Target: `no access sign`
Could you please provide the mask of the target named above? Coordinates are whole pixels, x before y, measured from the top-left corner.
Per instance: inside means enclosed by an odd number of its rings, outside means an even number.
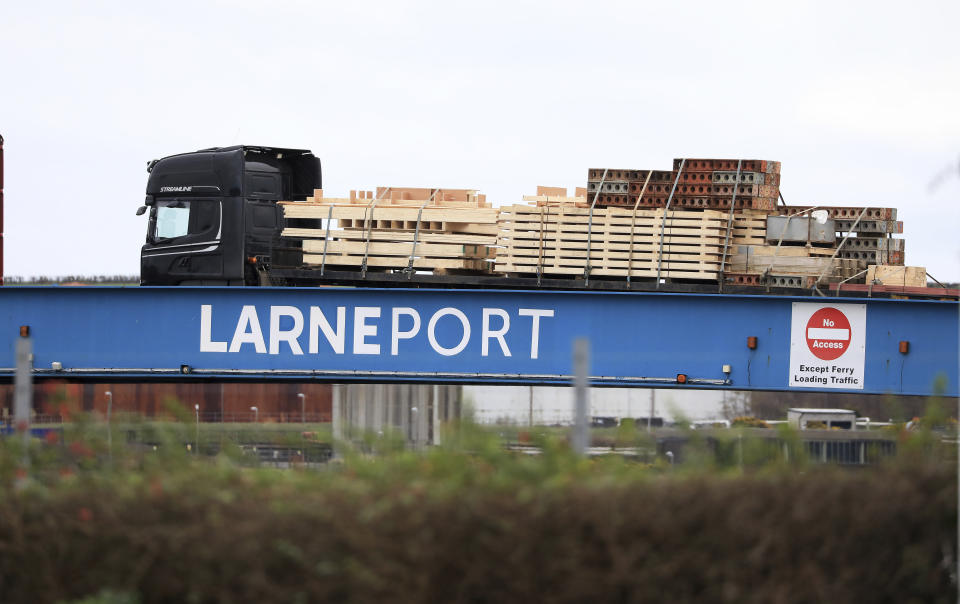
[[[799,303],[795,301],[792,308],[789,387],[807,388],[864,389],[866,317],[866,304]]]
[[[813,313],[806,325],[806,337],[808,349],[817,358],[826,361],[832,361],[843,355],[849,348],[851,336],[851,330],[849,320],[843,312],[834,307],[823,307]]]

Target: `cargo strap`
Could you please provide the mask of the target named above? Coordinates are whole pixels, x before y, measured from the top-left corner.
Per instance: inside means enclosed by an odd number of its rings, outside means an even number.
[[[852,233],[856,231],[856,228],[866,213],[868,208],[864,207],[858,216],[856,220],[844,237],[831,257],[829,262],[817,278],[812,287],[813,290],[819,295],[823,296],[818,287],[821,280],[826,273],[833,265],[834,261]]]
[[[326,228],[324,239],[324,243],[322,260],[320,274],[322,276],[324,275],[327,250],[330,234],[330,230],[332,219],[332,212],[334,205],[331,203],[329,207]]]
[[[819,206],[814,206],[816,207],[809,208],[798,213],[787,215],[787,219],[781,232],[773,255],[767,269],[762,274],[764,278],[772,271],[775,262],[782,245],[783,239],[789,228],[790,220],[794,217],[798,217],[809,212],[813,212],[819,208]],[[809,233],[809,227],[808,229],[808,235]]]
[[[537,273],[537,287],[541,286],[542,280],[544,254],[545,238],[545,230],[549,223],[549,214],[550,206],[549,205],[541,207],[539,214],[540,221],[538,254]]]
[[[660,235],[657,267],[656,284],[656,289],[659,289],[663,254],[663,240],[666,220],[674,195],[685,165],[685,158],[682,158],[675,181],[672,188],[663,212]]]
[[[837,284],[836,295],[838,298],[840,295],[841,286],[845,283],[849,281],[867,273],[869,269],[865,269],[850,277],[841,281]],[[872,282],[868,284],[868,297],[872,296],[872,290],[873,284]],[[901,270],[905,269],[907,267],[901,267]]]
[[[378,202],[382,199],[384,195],[388,194],[391,188],[387,186],[382,193],[375,198],[366,206],[364,214],[364,224],[366,232],[365,241],[365,249],[361,267],[361,278],[365,278],[367,270],[367,264],[369,253],[369,249],[372,230],[373,212]]]
[[[726,232],[723,250],[721,257],[721,267],[718,275],[719,285],[719,292],[722,293],[723,289],[725,268],[733,222],[736,204],[736,200],[741,177],[742,165],[742,160],[738,160],[736,178],[734,184],[732,199],[726,227]]]
[[[652,176],[653,171],[649,170],[642,188],[633,207],[631,222],[630,241],[627,276],[626,280],[629,288],[631,282],[632,268],[632,263],[635,237],[634,237],[636,217],[639,205]]]
[[[404,271],[407,275],[408,280],[412,278],[414,260],[417,247],[423,208],[433,201],[440,189],[434,189],[429,198],[419,207],[411,252],[408,260],[408,264]]]
[[[593,215],[595,206],[601,193],[608,170],[605,168],[591,204],[589,213],[588,224],[587,250],[584,274],[585,286],[589,286],[589,279],[591,267],[590,262],[591,253],[592,233]]]

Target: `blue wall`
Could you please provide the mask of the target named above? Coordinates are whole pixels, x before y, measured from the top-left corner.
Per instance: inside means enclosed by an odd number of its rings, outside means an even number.
[[[724,380],[723,365],[731,365],[729,389],[787,390],[792,301],[867,304],[865,387],[851,392],[930,394],[938,375],[947,378],[946,394],[958,395],[958,304],[954,302],[643,293],[321,288],[221,288],[3,287],[0,294],[0,352],[0,376],[12,376],[14,343],[20,325],[31,325],[38,377],[52,375],[51,362],[58,361],[71,376],[179,377],[180,366],[190,366],[193,377],[278,378],[454,380],[464,382],[565,382],[572,373],[571,352],[574,339],[585,336],[591,343],[591,373],[595,383],[634,384],[642,377],[672,381],[679,372],[695,380]],[[411,308],[420,316],[420,328],[416,336],[397,340],[397,355],[392,354],[393,308]],[[317,328],[316,352],[310,352],[310,307],[317,307],[331,325],[333,343]],[[281,336],[294,328],[297,311],[303,316],[303,329],[296,341],[303,354],[295,354],[288,341],[271,336],[271,314],[276,315],[276,330]],[[501,338],[512,355],[506,356],[497,337],[489,337],[486,357],[482,350],[484,309],[494,309],[486,325],[492,333],[503,329],[503,312],[511,324]],[[447,310],[429,330],[430,318],[446,307],[463,314],[471,334],[458,352],[465,331],[457,314]],[[259,337],[249,319],[240,320],[245,306],[259,324],[264,350],[257,352]],[[399,333],[410,331],[415,319],[404,313],[397,327]],[[897,352],[900,340],[911,342],[908,355]],[[757,350],[747,349],[747,336],[758,337]],[[343,307],[343,327],[337,330],[338,307]],[[538,334],[530,310],[540,314]],[[209,316],[209,328],[204,330],[203,315]],[[722,387],[711,383],[684,386]],[[536,339],[536,359],[530,348]],[[342,354],[334,350],[342,341]]]

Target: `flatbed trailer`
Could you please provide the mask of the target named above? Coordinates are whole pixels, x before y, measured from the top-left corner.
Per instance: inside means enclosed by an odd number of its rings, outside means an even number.
[[[549,277],[537,278],[484,274],[439,275],[420,273],[326,270],[290,267],[273,267],[263,275],[261,285],[279,287],[307,287],[330,286],[396,288],[536,290],[619,292],[679,293],[747,295],[769,295],[825,297],[905,298],[955,301],[960,299],[960,290],[946,287],[913,287],[861,284],[825,284],[823,289],[815,290],[804,288],[724,284],[713,281],[672,281],[660,283],[649,279],[620,280],[596,278],[588,279],[573,278],[565,279]]]

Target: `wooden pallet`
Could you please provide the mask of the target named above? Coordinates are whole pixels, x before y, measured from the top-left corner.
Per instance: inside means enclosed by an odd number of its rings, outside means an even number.
[[[538,207],[516,205],[501,208],[499,247],[497,251],[495,271],[505,273],[534,273],[546,275],[583,275],[589,265],[591,275],[618,277],[657,277],[659,263],[660,277],[667,278],[716,279],[726,226],[718,212],[669,212],[664,219],[664,210],[627,210],[620,208],[595,209],[591,217],[590,209],[573,206]]]
[[[399,256],[407,258],[413,253],[418,257],[453,258],[485,258],[493,256],[492,248],[488,246],[418,242],[415,251],[412,242],[353,241],[345,240],[320,240],[312,239],[303,241],[303,251],[307,253],[322,254],[326,252],[328,256],[337,255],[361,255],[365,254],[381,256]]]
[[[822,275],[825,282],[835,282],[853,277],[866,268],[865,263],[854,259],[832,258],[834,249],[781,246],[778,250],[776,245],[763,245],[761,246],[738,246],[728,258],[726,273],[763,275],[767,274],[815,277]],[[811,249],[816,249],[820,255],[811,255]],[[856,280],[862,283],[862,277]]]
[[[362,267],[372,270],[412,270],[441,272],[460,270],[488,272],[492,267],[498,228],[497,221],[498,211],[487,204],[484,197],[475,191],[462,189],[382,188],[375,191],[351,191],[350,198],[325,198],[319,189],[308,202],[280,202],[288,225],[282,232],[282,236],[302,239],[303,264],[355,269]]]
[[[487,272],[487,261],[468,259],[452,259],[421,257],[415,257],[411,268],[418,271],[439,269],[448,270],[463,270]],[[333,268],[348,268],[356,270],[363,266],[364,255],[345,255],[327,256],[325,262],[323,256],[318,254],[303,254],[303,264],[318,266],[324,265]],[[366,261],[367,269],[392,270],[406,270],[410,264],[408,258],[396,256],[367,256]]]
[[[590,207],[586,189],[581,187],[576,188],[573,196],[568,196],[568,192],[566,188],[560,187],[537,186],[537,195],[525,195],[522,199],[532,205],[541,207],[548,206]]]
[[[330,234],[338,240],[380,241],[413,242],[415,235],[414,230],[404,231],[385,231],[374,230],[368,235],[363,229],[332,229]],[[490,245],[494,243],[490,235],[474,235],[458,233],[434,232],[422,230],[416,237],[418,242],[427,243],[455,243],[465,245]],[[303,239],[324,239],[327,230],[320,228],[306,228],[288,227],[282,230],[282,236]]]
[[[908,287],[925,287],[927,283],[927,275],[925,267],[892,266],[878,265],[869,265],[865,281],[868,284],[893,285]]]
[[[589,196],[580,188],[571,197],[563,187],[537,187],[537,195],[525,196],[523,203],[492,209],[480,193],[469,189],[380,188],[375,191],[352,191],[348,198],[326,198],[321,189],[307,202],[280,202],[288,224],[282,236],[302,239],[305,264],[356,269],[364,265],[371,270],[481,271],[525,275],[583,276],[622,277],[716,280],[720,271],[749,280],[767,275],[814,278],[823,274],[826,281],[848,279],[866,267],[861,259],[832,257],[837,249],[808,246],[767,245],[765,234],[767,211],[747,209],[730,214],[728,210],[680,209],[612,207],[590,209]]]
[[[488,208],[493,207],[487,201],[484,195],[475,190],[463,189],[392,187],[378,187],[376,191],[362,190],[350,190],[348,198],[336,198],[324,197],[323,189],[315,189],[314,195],[304,201],[315,203],[331,203],[355,205],[365,205],[377,199],[378,205],[394,205],[418,207],[429,200],[429,205],[441,207],[473,207]]]
[[[375,220],[398,223],[392,228],[414,228],[418,220],[422,223],[448,223],[497,224],[497,210],[492,208],[461,208],[428,206],[421,209],[413,207],[350,205],[304,202],[293,203],[281,202],[285,218],[304,218],[360,221]]]

